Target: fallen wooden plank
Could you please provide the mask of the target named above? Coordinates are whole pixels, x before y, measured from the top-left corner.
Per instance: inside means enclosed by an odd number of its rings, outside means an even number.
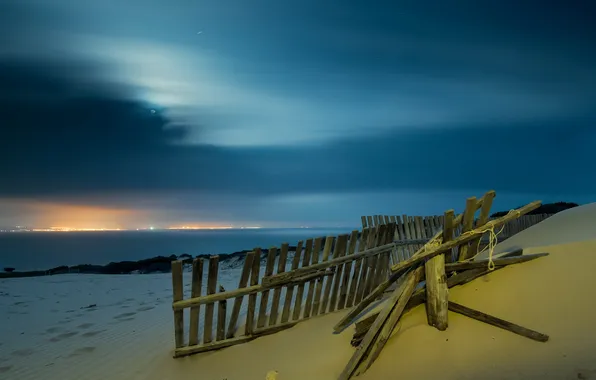
[[[421,271],[421,268],[417,268],[416,270],[408,273],[404,284],[396,289],[387,303],[386,307],[382,310],[377,318],[368,331],[361,344],[357,348],[350,360],[338,378],[340,380],[346,380],[350,379],[363,358],[364,358],[372,344],[373,344],[378,333],[381,329],[397,303],[409,284],[413,283],[417,272]]]
[[[537,253],[539,254],[534,254],[512,257],[493,259],[494,266],[503,266],[531,261],[541,257],[548,256],[550,253]],[[481,268],[488,267],[489,260],[480,260],[478,261],[464,262],[458,263],[454,263],[446,264],[445,268],[447,272],[455,271],[470,270],[468,269]]]
[[[361,361],[355,373],[357,375],[364,373],[378,357],[384,346],[389,339],[399,320],[402,315],[409,300],[422,276],[423,268],[418,268],[406,279],[404,291],[399,298],[397,304],[392,307],[388,304],[386,308],[392,309],[389,316],[383,325],[365,359]]]
[[[504,320],[487,314],[467,307],[450,301],[449,304],[449,310],[457,313],[491,325],[497,327],[501,328],[536,341],[542,342],[546,342],[549,340],[549,336]]]

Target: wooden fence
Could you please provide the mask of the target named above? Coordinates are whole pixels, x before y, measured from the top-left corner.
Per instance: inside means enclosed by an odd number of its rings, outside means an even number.
[[[390,267],[409,259],[434,235],[443,229],[445,217],[453,217],[453,210],[449,210],[444,216],[376,216],[362,217],[363,227],[362,232],[355,230],[348,234],[310,239],[298,242],[293,252],[287,243],[265,250],[256,248],[245,256],[237,289],[227,291],[220,283],[219,256],[212,256],[208,260],[196,259],[192,262],[192,273],[185,296],[183,261],[172,261],[173,301],[175,336],[175,358],[231,346],[283,330],[312,317],[352,307],[368,296],[377,286],[388,278]],[[551,215],[532,215],[523,217],[506,225],[501,235],[507,238]],[[465,228],[469,229],[473,221],[473,212],[470,218]],[[458,223],[454,227],[456,233],[463,227]],[[474,198],[474,210],[481,206]],[[189,330],[184,329],[187,319]]]
[[[364,298],[380,283],[388,278],[390,265],[396,263],[391,244],[396,226],[392,223],[370,227],[333,237],[321,237],[298,242],[295,252],[290,251],[288,244],[271,248],[264,253],[259,247],[246,254],[237,290],[227,291],[220,285],[219,256],[211,256],[209,260],[195,259],[192,263],[192,275],[189,286],[190,298],[184,299],[184,288],[183,261],[172,262],[174,326],[175,330],[175,358],[247,342],[260,336],[271,334],[293,326],[297,323],[312,317],[352,307]],[[188,333],[184,328],[186,317],[189,322]],[[204,267],[208,267],[207,276],[204,282]],[[301,271],[310,273],[300,277]],[[241,319],[241,311],[245,311],[245,317]],[[265,260],[263,267],[260,260]]]

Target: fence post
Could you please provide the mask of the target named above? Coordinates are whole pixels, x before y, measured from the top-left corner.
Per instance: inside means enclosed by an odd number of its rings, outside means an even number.
[[[173,300],[175,302],[183,300],[183,274],[182,270],[183,266],[183,262],[178,260],[171,263],[172,269]],[[176,310],[174,314],[175,342],[175,347],[179,348],[184,346],[184,319],[183,310]]]

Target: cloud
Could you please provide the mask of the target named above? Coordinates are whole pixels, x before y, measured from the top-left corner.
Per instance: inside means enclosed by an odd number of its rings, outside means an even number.
[[[84,59],[107,67],[104,80],[126,84],[135,90],[136,97],[166,107],[170,121],[190,128],[185,142],[223,146],[269,146],[325,143],[344,136],[420,128],[432,130],[468,125],[533,122],[586,114],[593,110],[596,84],[595,61],[589,43],[596,30],[586,17],[594,8],[585,4],[571,8],[553,4],[503,2],[480,7],[470,0],[448,5],[396,4],[382,2],[377,6],[347,5],[342,2],[329,2],[323,7],[307,1],[289,4],[266,0],[250,4],[237,1],[223,3],[199,2],[179,8],[134,0],[120,4],[58,0],[45,4],[24,0],[5,14],[18,16],[24,26],[13,24],[7,35],[16,36],[19,43],[7,45],[10,53],[35,59]]]
[[[596,135],[592,127],[596,116],[575,119],[553,120],[549,123],[470,124],[431,131],[424,129],[397,130],[354,137],[350,135],[332,142],[290,147],[223,147],[181,144],[188,131],[181,125],[172,126],[166,110],[153,110],[150,105],[133,98],[127,88],[89,79],[102,77],[100,68],[81,64],[65,67],[0,65],[0,122],[6,126],[0,144],[0,172],[4,173],[0,186],[0,197],[43,197],[47,198],[123,196],[127,194],[159,195],[168,193],[256,198],[297,194],[361,193],[379,191],[427,191],[433,189],[457,190],[494,188],[512,192],[593,193],[596,189],[596,181],[583,173],[595,170],[590,154]],[[83,85],[76,78],[88,78]]]

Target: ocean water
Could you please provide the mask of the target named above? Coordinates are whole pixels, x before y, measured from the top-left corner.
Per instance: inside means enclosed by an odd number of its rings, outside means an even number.
[[[354,228],[276,229],[164,231],[121,231],[99,232],[64,232],[0,233],[0,270],[4,267],[15,267],[18,271],[31,270],[44,270],[62,265],[93,264],[104,265],[112,261],[137,260],[158,256],[179,255],[185,253],[193,255],[204,254],[225,254],[257,247],[266,248],[273,246],[279,247],[284,241],[294,246],[300,240],[321,236],[336,235],[349,232]]]

